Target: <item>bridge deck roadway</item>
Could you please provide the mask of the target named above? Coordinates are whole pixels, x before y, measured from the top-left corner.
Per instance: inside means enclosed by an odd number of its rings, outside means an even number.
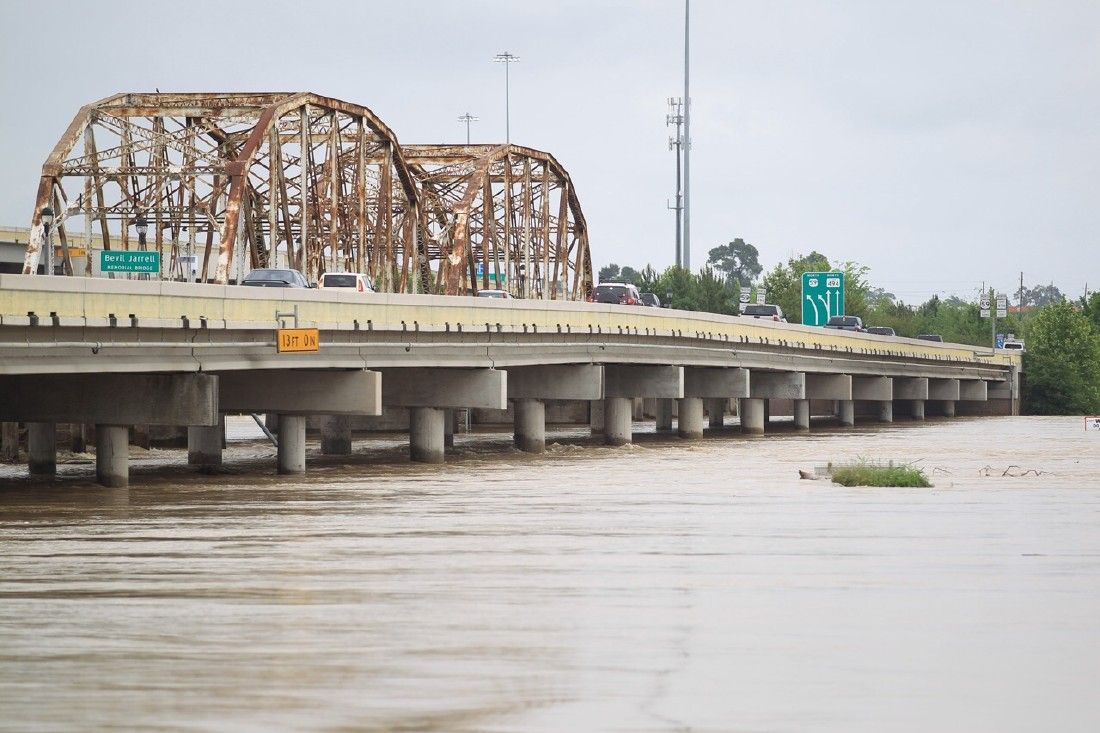
[[[976,347],[837,331],[715,314],[559,301],[503,300],[421,295],[363,294],[341,290],[276,289],[95,278],[0,275],[0,374],[98,372],[220,371],[275,368],[502,367],[557,363],[617,363],[739,367],[766,370],[1004,381],[1020,366],[1020,356]],[[292,312],[297,306],[299,326],[321,329],[321,351],[310,354],[277,354],[275,344],[276,313]]]

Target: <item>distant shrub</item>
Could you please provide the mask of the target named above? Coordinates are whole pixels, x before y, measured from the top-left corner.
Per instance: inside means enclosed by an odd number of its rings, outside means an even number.
[[[922,470],[909,464],[895,465],[892,461],[884,465],[869,462],[861,459],[858,463],[836,467],[831,466],[831,477],[833,482],[845,486],[896,487],[931,487],[932,485]]]

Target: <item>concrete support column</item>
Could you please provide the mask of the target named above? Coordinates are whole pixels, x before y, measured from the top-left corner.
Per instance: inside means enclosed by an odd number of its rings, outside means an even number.
[[[594,400],[589,402],[590,426],[590,430],[592,434],[599,434],[604,432],[605,424],[605,406],[603,400]]]
[[[660,432],[670,432],[672,429],[673,415],[673,400],[670,398],[659,398],[655,400],[656,430]]]
[[[604,425],[605,443],[615,446],[624,445],[632,442],[632,399],[623,397],[612,397],[604,399]]]
[[[127,487],[129,483],[129,430],[127,426],[96,425],[96,480],[100,485],[111,488]]]
[[[762,420],[764,426],[769,426],[771,421],[770,399],[762,399],[762,406],[763,414]]]
[[[33,422],[27,424],[28,434],[28,466],[30,474],[39,475],[56,475],[56,431],[54,423],[43,423]]]
[[[912,400],[911,407],[911,415],[914,420],[925,420],[925,400]]]
[[[838,414],[841,424],[848,427],[853,426],[855,421],[854,410],[854,400],[838,400]]]
[[[84,423],[70,423],[70,450],[74,453],[83,453],[87,451],[87,442],[85,434],[85,428]]]
[[[955,417],[956,413],[956,402],[953,400],[946,400],[942,402],[943,408],[943,413],[945,417]]]
[[[445,419],[443,408],[421,407],[412,407],[410,411],[410,457],[412,461],[423,463],[444,463]]]
[[[3,422],[0,428],[0,462],[14,462],[18,460],[19,448],[19,435],[18,422]]]
[[[706,406],[709,418],[709,427],[714,428],[721,428],[724,424],[724,417],[726,404],[726,400],[721,398],[712,398],[707,400]]]
[[[760,434],[764,433],[765,417],[765,400],[760,398],[740,398],[738,405],[738,411],[740,418],[742,433]]]
[[[265,426],[273,435],[278,435],[279,429],[279,417],[277,413],[266,413],[264,418]]]
[[[306,427],[307,417],[302,415],[279,414],[278,419],[279,429],[277,455],[277,470],[279,474],[297,474],[305,472],[306,464]]]
[[[222,465],[222,456],[224,425],[224,416],[220,416],[218,426],[187,426],[188,463],[199,466],[204,470],[216,469]]]
[[[797,399],[793,401],[793,409],[794,423],[797,430],[809,430],[810,426],[810,400],[806,399]]]
[[[703,398],[687,397],[678,400],[678,434],[681,438],[690,439],[697,439],[703,436]]]
[[[879,401],[879,407],[878,418],[879,422],[888,423],[893,422],[893,401]]]
[[[321,453],[327,455],[350,455],[352,451],[352,440],[351,417],[346,415],[327,415],[322,417],[321,424]]]
[[[523,451],[531,453],[542,453],[545,449],[545,403],[541,400],[527,398],[514,400],[514,443],[516,447]]]
[[[454,445],[455,419],[455,410],[447,407],[444,411],[444,448],[452,448]]]

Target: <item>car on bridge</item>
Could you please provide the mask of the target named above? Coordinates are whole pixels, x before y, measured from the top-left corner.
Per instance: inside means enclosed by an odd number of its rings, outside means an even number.
[[[596,286],[587,302],[627,305],[642,305],[641,295],[636,286],[628,283],[602,283]]]
[[[301,273],[295,270],[287,269],[261,268],[250,271],[239,284],[245,286],[291,288],[311,288],[316,286],[309,283]]]
[[[318,283],[319,288],[323,289],[332,288],[343,288],[354,289],[358,292],[372,293],[376,292],[369,278],[365,275],[359,273],[329,272],[325,272],[321,277]]]
[[[892,327],[878,326],[869,326],[865,329],[867,333],[871,334],[887,336],[897,336],[895,331]]]
[[[829,318],[824,327],[827,329],[851,331],[856,332],[864,332],[865,330],[861,317],[842,315],[837,315]]]
[[[919,334],[915,337],[920,340],[924,340],[934,342],[942,343],[944,340],[942,335],[934,334]]]
[[[480,298],[511,299],[513,299],[509,291],[497,289],[482,289],[477,291],[476,295]]]
[[[661,301],[655,293],[645,292],[640,294],[641,304],[650,307],[662,307]]]
[[[780,306],[773,304],[750,304],[742,307],[740,315],[743,317],[749,317],[757,319],[763,318],[785,323],[787,322],[783,312]]]

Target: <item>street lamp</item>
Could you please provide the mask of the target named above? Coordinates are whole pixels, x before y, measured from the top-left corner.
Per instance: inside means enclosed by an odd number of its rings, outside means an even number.
[[[526,266],[524,262],[519,262],[517,269],[520,282],[520,295],[525,298],[527,297],[526,286],[525,287],[526,279]]]
[[[465,122],[466,128],[466,144],[469,145],[471,141],[470,138],[470,123],[478,121],[478,117],[472,115],[468,112],[465,113],[457,118],[459,122]]]
[[[54,221],[54,212],[48,205],[41,210],[40,215],[44,230],[44,245],[46,257],[45,270],[46,275],[53,275],[53,251],[50,233],[52,225]]]
[[[143,214],[139,212],[133,222],[139,238],[139,251],[146,251],[146,238],[148,227],[148,223]]]
[[[493,61],[499,63],[504,63],[506,71],[506,143],[510,143],[510,80],[509,71],[511,63],[520,61],[520,57],[506,51],[495,55]]]

